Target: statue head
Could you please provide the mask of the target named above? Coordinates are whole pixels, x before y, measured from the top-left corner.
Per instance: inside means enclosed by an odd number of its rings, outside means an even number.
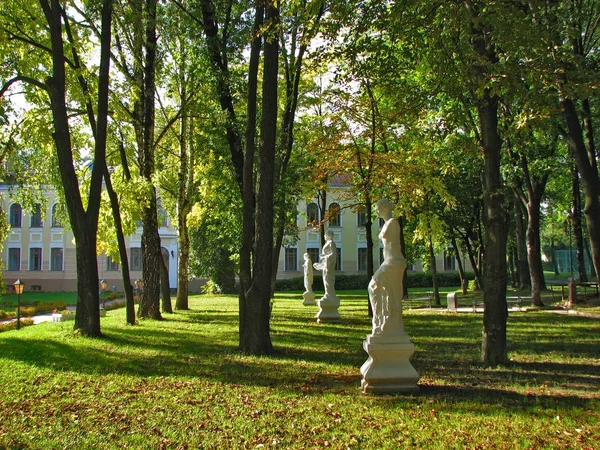
[[[394,208],[394,204],[392,202],[385,198],[383,198],[376,202],[376,210],[379,216],[381,216],[381,213],[384,211],[392,212]]]

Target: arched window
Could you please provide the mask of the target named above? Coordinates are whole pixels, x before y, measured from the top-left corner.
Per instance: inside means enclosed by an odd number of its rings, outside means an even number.
[[[41,204],[37,203],[36,202],[32,216],[31,215],[30,227],[34,228],[38,228],[43,226]]]
[[[63,227],[62,223],[61,214],[62,216],[64,210],[61,205],[57,203],[52,206],[51,215],[52,215],[51,222],[51,226],[54,227]]]
[[[21,205],[17,203],[13,203],[10,208],[9,215],[9,222],[12,228],[19,228],[23,225],[21,225],[22,217],[22,210]]]
[[[317,204],[313,202],[314,203],[309,203],[307,206],[307,220],[308,224],[318,225],[319,221],[319,210]]]
[[[337,203],[331,203],[329,207],[329,222],[330,226],[341,226],[341,222],[340,205]]]

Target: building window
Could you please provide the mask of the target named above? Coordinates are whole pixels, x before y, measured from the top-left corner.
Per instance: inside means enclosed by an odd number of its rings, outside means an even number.
[[[312,226],[318,225],[319,221],[319,210],[317,204],[313,202],[307,205],[307,223],[310,225],[314,225]]]
[[[357,214],[357,225],[360,226],[365,226],[365,225],[367,221],[367,211],[366,207],[363,206],[358,209]]]
[[[320,253],[319,248],[307,248],[306,251],[309,255],[312,263],[318,263],[320,259]]]
[[[29,263],[29,270],[32,271],[41,271],[42,269],[42,249],[40,248],[30,248]]]
[[[338,247],[336,249],[336,261],[335,270],[337,271],[341,271],[341,267],[342,267],[341,263],[342,259],[342,254],[341,249],[342,248]]]
[[[368,261],[367,254],[367,248],[359,248],[357,249],[358,253],[358,261],[357,259],[358,265],[358,271],[366,271],[367,269],[367,259]]]
[[[407,264],[407,266],[406,270],[409,271],[415,271],[415,264]]]
[[[337,226],[337,227],[341,226],[341,220],[340,207],[338,203],[331,203],[329,207],[329,222],[330,226]]]
[[[133,271],[141,271],[142,269],[142,259],[141,248],[137,247],[133,248],[130,248],[130,270]]]
[[[456,270],[456,264],[455,257],[452,251],[453,250],[447,250],[445,251],[444,252],[444,270],[452,271]]]
[[[41,206],[38,202],[35,206],[34,211],[31,217],[30,226],[30,227],[35,228],[42,227],[43,225],[41,209]]]
[[[298,269],[297,258],[297,248],[285,248],[285,261],[284,270],[287,271],[297,271]]]
[[[61,216],[64,212],[64,208],[58,204],[54,204],[52,207],[52,211],[51,212],[52,216],[51,221],[51,226],[56,228],[63,227],[62,223]]]
[[[50,270],[53,271],[62,271],[63,269],[63,248],[51,248],[51,253]]]
[[[20,204],[16,203],[15,203],[11,205],[9,213],[9,222],[12,228],[20,228],[22,225],[22,209]]]
[[[384,251],[382,247],[380,247],[379,250],[379,261],[380,265],[383,264],[384,260]]]
[[[9,248],[8,251],[8,270],[11,271],[20,271],[20,257],[21,249],[19,248]]]
[[[110,256],[107,256],[106,263],[106,271],[108,272],[112,272],[119,271],[119,263],[115,262]]]

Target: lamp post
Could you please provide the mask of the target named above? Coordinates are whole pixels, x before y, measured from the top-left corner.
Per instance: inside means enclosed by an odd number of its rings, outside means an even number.
[[[102,293],[106,290],[107,286],[107,282],[103,279],[100,282],[100,296],[102,299]],[[102,303],[103,305],[103,309],[105,306],[105,299],[103,299]]]
[[[24,287],[24,283],[19,279],[12,285],[14,286],[14,290],[17,295],[18,299],[17,304],[17,320],[16,329],[19,330],[20,328],[20,297],[23,291]]]

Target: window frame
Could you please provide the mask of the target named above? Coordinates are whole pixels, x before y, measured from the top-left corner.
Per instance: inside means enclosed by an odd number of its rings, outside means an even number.
[[[284,272],[291,272],[298,271],[298,247],[285,247],[284,254]]]
[[[42,217],[42,209],[41,211],[42,206],[40,203],[36,203],[34,209],[35,207],[35,209],[30,218],[30,228],[43,228],[44,223]]]
[[[43,259],[43,249],[40,247],[29,247],[29,271],[31,272],[35,271],[36,272],[42,271]],[[40,268],[34,263],[39,262],[39,267]]]
[[[59,272],[64,271],[64,247],[51,247],[50,252],[50,272]],[[60,260],[57,268],[57,265],[56,251],[60,251]]]
[[[331,202],[328,208],[328,219],[330,227],[342,227],[341,212],[341,206],[336,202]]]
[[[9,225],[13,228],[22,228],[22,216],[23,218],[22,206],[18,203],[12,203],[9,209]],[[17,214],[17,210],[18,212],[18,217]]]
[[[21,269],[21,248],[19,247],[10,247],[9,246],[8,251],[7,271],[20,271]],[[14,256],[10,254],[14,252],[12,251],[16,251],[16,257],[17,262],[14,268],[11,263],[12,261],[12,256]]]

